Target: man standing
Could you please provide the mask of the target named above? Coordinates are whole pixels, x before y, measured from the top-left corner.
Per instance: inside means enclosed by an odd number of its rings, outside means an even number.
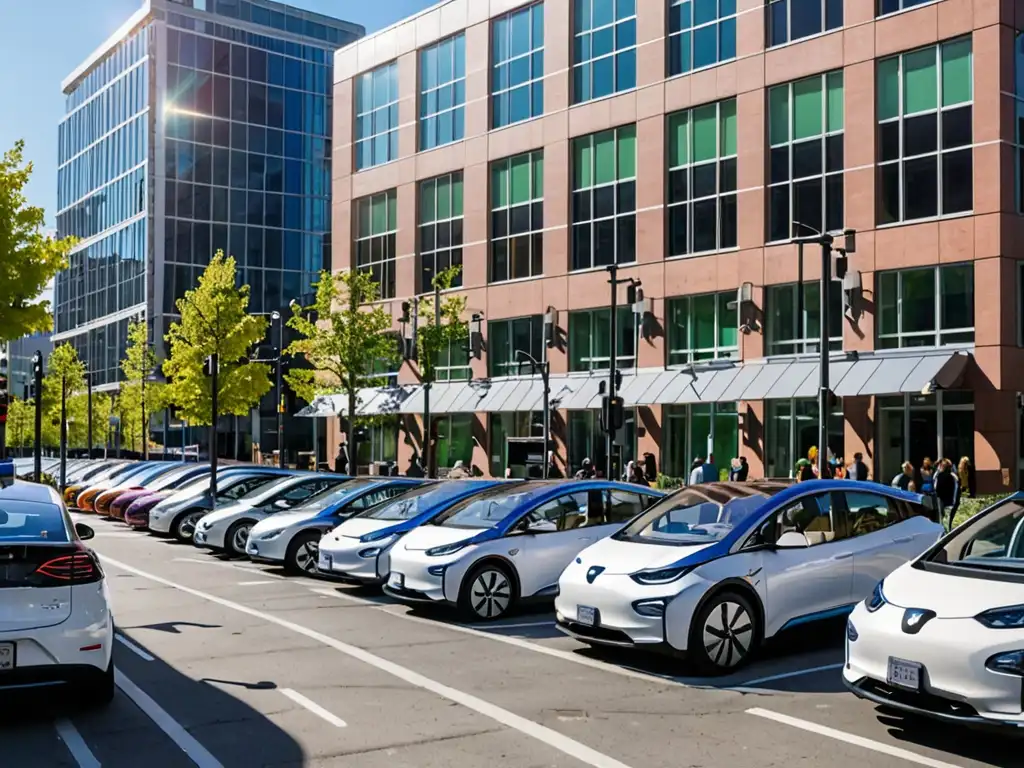
[[[860,452],[856,452],[853,457],[853,461],[849,468],[847,478],[853,480],[867,481],[869,478],[869,472],[867,467],[863,460],[863,454]]]
[[[338,451],[335,460],[335,473],[344,475],[347,474],[349,461],[346,443],[343,442],[339,444]]]
[[[688,485],[697,485],[704,482],[704,477],[703,468],[704,460],[698,457],[693,460],[691,467],[691,471],[688,480]]]
[[[955,515],[957,490],[957,482],[952,472],[952,464],[950,460],[944,459],[940,462],[938,471],[935,475],[933,480],[934,492],[940,503],[940,515],[948,512],[949,518],[949,528],[952,529]]]

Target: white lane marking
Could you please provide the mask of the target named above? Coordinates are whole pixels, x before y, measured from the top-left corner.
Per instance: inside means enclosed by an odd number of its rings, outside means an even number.
[[[844,665],[843,663],[834,663],[810,668],[802,669],[790,672],[777,674],[738,683],[738,685],[749,687],[779,680],[812,674],[819,672],[841,669]]]
[[[370,600],[353,596],[327,588],[323,588],[309,587],[310,591],[317,594],[359,604],[367,606],[380,608],[392,604],[385,602],[377,602]]]
[[[131,681],[119,670],[115,669],[115,680],[118,687],[187,755],[198,768],[223,768],[223,765],[180,724],[147,694]]]
[[[555,622],[553,619],[548,621],[528,622],[501,624],[490,624],[488,628],[492,630],[507,629],[532,628],[537,627],[555,627]],[[465,627],[468,625],[458,625]]]
[[[747,713],[806,731],[814,733],[876,752],[931,768],[963,768],[958,765],[927,757],[901,748],[790,716],[761,708],[746,709]]]
[[[101,555],[102,560],[114,567],[241,613],[272,623],[316,641],[401,680],[465,707],[547,745],[594,768],[629,768],[624,763],[597,751],[565,735],[470,694],[451,687],[367,651],[306,627],[226,599],[179,584]]]
[[[205,560],[194,558],[173,558],[172,562],[183,562],[224,568],[228,568],[252,574],[257,574],[273,580],[283,580],[287,577],[264,572],[256,566],[249,566],[228,562],[224,562],[217,560]]]
[[[101,768],[101,764],[90,749],[79,732],[69,720],[62,718],[54,722],[57,733],[80,768]]]
[[[313,701],[294,690],[289,688],[278,689],[285,696],[336,727],[340,728],[347,727],[347,723],[343,720]]]
[[[127,648],[147,662],[154,661],[155,657],[148,653],[121,634],[115,634],[115,639]]]
[[[269,579],[267,580],[263,580],[247,581],[237,582],[237,586],[246,586],[263,585],[281,583],[276,580]]]

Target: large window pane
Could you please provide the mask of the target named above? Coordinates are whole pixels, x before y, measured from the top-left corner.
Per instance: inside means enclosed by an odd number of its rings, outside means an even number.
[[[605,369],[609,368],[611,345],[610,308],[569,312],[569,346],[570,370],[579,371]],[[617,367],[630,368],[635,367],[635,342],[636,334],[635,317],[629,307],[619,307],[617,313]]]
[[[579,103],[636,87],[636,3],[610,0],[574,0],[575,33],[573,43],[573,103]]]
[[[514,122],[539,116],[543,111],[543,3],[537,3],[494,19],[492,23],[492,119],[494,128],[499,128]]]
[[[419,144],[421,152],[462,138],[464,125],[465,83],[464,32],[456,36],[442,41],[420,51],[420,93]]]
[[[963,264],[879,273],[877,280],[879,289],[879,302],[878,347],[885,348],[971,343],[974,338],[974,291],[973,268],[970,264]]]
[[[630,263],[636,260],[635,247],[636,134],[635,127],[631,125],[573,139],[574,177],[572,212],[573,232],[572,269],[577,270],[617,263]]]

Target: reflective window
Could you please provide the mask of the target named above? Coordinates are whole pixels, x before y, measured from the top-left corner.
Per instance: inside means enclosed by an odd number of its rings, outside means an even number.
[[[569,312],[569,355],[570,371],[581,371],[607,369],[610,365],[611,341],[610,308]],[[616,318],[616,367],[626,369],[635,367],[636,343],[635,315],[629,307],[618,307]]]
[[[356,213],[355,236],[356,266],[361,270],[369,270],[374,280],[380,287],[380,298],[393,298],[395,294],[395,273],[397,221],[397,198],[395,189],[386,192],[357,200],[355,204]]]
[[[474,414],[452,414],[439,417],[435,420],[434,425],[436,440],[434,459],[438,470],[454,467],[456,461],[462,461],[467,468],[472,466],[473,444],[473,426],[475,419]]]
[[[399,102],[398,85],[398,64],[393,62],[359,76],[356,81],[356,169],[360,170],[397,159],[398,155]]]
[[[472,377],[469,358],[469,342],[466,338],[459,341],[450,342],[448,346],[438,352],[435,358],[435,380],[440,381],[466,380]]]
[[[543,151],[536,151],[491,163],[491,194],[492,202],[489,281],[494,282],[543,275]]]
[[[797,284],[768,286],[765,290],[767,350],[768,355],[791,355],[818,352],[820,343],[820,289],[819,280],[804,282],[802,306],[798,306]],[[842,283],[833,279],[830,283],[829,300],[829,346],[831,350],[841,350],[843,329]]]
[[[543,33],[544,4],[538,3],[494,19],[492,26],[493,68],[491,78],[493,127],[498,128],[512,123],[539,116],[543,113],[544,40]]]
[[[736,0],[670,0],[669,11],[669,76],[677,75],[733,59],[736,55]]]
[[[841,27],[843,23],[843,0],[769,0],[767,4],[769,47],[780,45]]]
[[[819,442],[818,419],[819,408],[816,398],[786,400],[766,400],[766,478],[796,478],[796,462],[801,459],[810,459],[811,448],[817,449]],[[827,459],[845,458],[845,423],[840,402],[829,415],[827,428],[828,434]],[[816,461],[811,461],[812,465],[816,472]]]
[[[877,14],[879,16],[911,8],[915,6],[935,1],[933,0],[878,0]]]
[[[573,139],[572,251],[572,270],[578,270],[614,264],[631,263],[636,260],[635,238],[636,182],[636,125],[631,125]]]
[[[743,451],[739,439],[739,419],[736,403],[719,403],[663,406],[664,449],[662,456],[662,472],[666,475],[677,478],[684,484],[688,481],[693,461],[698,458],[705,460],[710,458],[719,478],[727,479],[731,460]]]
[[[543,315],[488,322],[487,351],[490,377],[515,376],[522,370],[525,375],[529,375],[532,371],[529,359],[518,355],[519,351],[525,352],[538,362],[543,359]]]
[[[432,290],[434,278],[441,272],[453,266],[462,265],[463,225],[463,176],[462,171],[419,182],[419,214],[418,241],[419,287],[421,294]],[[453,282],[453,286],[462,286],[461,270]]]
[[[878,169],[878,224],[885,224],[966,212],[973,208],[973,176],[972,41],[967,37],[877,61]]]
[[[419,147],[422,151],[463,139],[464,134],[465,72],[465,34],[460,34],[420,50]]]
[[[878,348],[892,348],[974,343],[974,271],[972,263],[878,273],[876,297],[878,324]]]
[[[672,298],[666,300],[667,365],[677,365],[710,359],[738,357],[738,327],[737,292],[729,292]],[[730,303],[734,304],[733,309],[728,308]]]
[[[669,241],[669,256],[678,256],[734,248],[737,244],[736,154],[737,119],[735,98],[721,102],[679,112],[668,117],[669,140],[669,187],[668,191]]]
[[[574,0],[575,33],[573,43],[573,103],[580,103],[636,87],[636,0]]]
[[[1016,32],[1014,44],[1014,115],[1015,131],[1014,135],[1015,143],[1016,203],[1018,213],[1024,213],[1024,32]]]

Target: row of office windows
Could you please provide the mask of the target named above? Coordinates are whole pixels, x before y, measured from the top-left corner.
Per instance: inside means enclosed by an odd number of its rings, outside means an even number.
[[[200,265],[207,265],[212,254],[219,250],[235,257],[239,264],[260,267],[293,270],[314,274],[330,266],[329,249],[329,236],[321,232],[298,231],[252,225],[248,226],[233,224],[199,222],[168,217],[164,239],[164,257],[166,261]]]
[[[324,146],[321,140],[294,134],[297,151],[284,158],[255,150],[245,151],[172,140],[165,142],[165,178],[170,181],[206,184],[240,190],[266,191],[326,198],[330,193],[329,160],[322,156]],[[310,143],[320,145],[312,151],[303,151],[303,147],[309,147]]]
[[[879,61],[878,222],[884,224],[969,212],[973,204],[973,165],[971,141],[971,40],[959,39]],[[837,70],[774,87],[768,91],[768,178],[766,242],[784,242],[800,234],[796,221],[820,231],[835,231],[844,224],[844,74]],[[738,123],[735,98],[667,115],[667,257],[677,257],[737,248],[738,211],[737,188]],[[635,124],[572,139],[571,270],[580,270],[636,261],[637,134]],[[543,153],[539,150],[492,163],[488,280],[494,282],[543,275]],[[420,182],[419,292],[429,291],[436,271],[462,262],[462,173]],[[385,298],[393,297],[396,215],[387,230],[368,230],[366,216],[356,216],[357,266],[373,270]],[[452,210],[427,230],[422,224],[433,199],[424,193],[438,183],[458,190]],[[368,198],[357,202],[356,209],[372,204]],[[394,191],[384,193],[394,208]],[[895,144],[887,138],[895,130]]]
[[[973,268],[969,263],[877,273],[876,279],[877,309],[877,349],[969,344],[974,342],[974,291]],[[665,363],[668,367],[739,356],[739,324],[735,291],[668,298],[665,302]],[[796,284],[766,286],[765,296],[766,355],[785,356],[817,352],[820,323],[820,292],[817,282],[805,284],[802,308],[798,301]],[[543,316],[537,315],[489,322],[486,350],[490,377],[518,375],[522,351],[538,360],[543,358]],[[608,369],[611,352],[611,314],[608,308],[568,312],[568,355],[570,372]],[[616,355],[618,367],[636,367],[637,319],[630,308],[619,307],[616,322]],[[830,317],[830,349],[842,350],[843,309],[840,283],[834,280],[828,297]],[[438,363],[448,371],[444,378],[470,378],[468,344],[461,344],[445,352],[445,359]]]
[[[185,3],[198,10],[206,10],[217,15],[257,24],[274,29],[321,40],[333,47],[340,47],[356,39],[355,33],[337,26],[323,23],[310,18],[311,14],[305,13],[300,9],[276,3],[272,6],[246,0],[189,0]]]
[[[577,104],[637,87],[637,0],[573,0],[572,99]],[[543,115],[544,40],[543,3],[537,3],[491,20],[490,112],[492,129]],[[419,152],[464,138],[465,121],[465,34],[461,33],[419,50]],[[736,58],[736,0],[665,0],[668,17],[668,75],[675,76]],[[355,87],[355,161],[357,171],[397,159],[399,118],[397,63],[392,62],[357,76]],[[766,5],[770,47],[843,26],[842,0],[769,0]],[[917,4],[917,0],[881,0],[877,11],[880,15]]]
[[[58,210],[62,211],[91,193],[116,179],[142,163],[147,158],[149,141],[148,124],[148,112],[144,112],[124,124],[58,169]]]
[[[103,88],[148,55],[154,27],[148,23],[136,31],[122,42],[104,59],[89,71],[65,98],[65,111],[70,113],[92,97]]]
[[[315,279],[314,275],[297,272],[247,267],[239,267],[237,274],[238,287],[249,286],[248,312],[268,312],[285,310],[292,300],[302,301],[304,297],[312,297],[312,283]],[[187,291],[194,290],[205,267],[179,264],[167,265],[163,277],[163,312],[177,314],[176,302],[184,296]]]
[[[146,108],[149,102],[148,61],[126,72],[87,104],[66,116],[58,126],[58,166],[62,165]]]

